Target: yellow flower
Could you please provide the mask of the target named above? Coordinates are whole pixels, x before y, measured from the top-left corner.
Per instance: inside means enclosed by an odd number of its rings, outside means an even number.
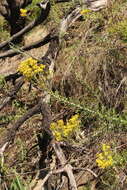
[[[46,66],[42,64],[38,64],[37,62],[38,61],[32,58],[28,58],[28,59],[21,62],[18,68],[18,71],[24,75],[27,79],[30,79],[38,73],[43,72],[45,67]]]
[[[92,11],[89,9],[84,9],[82,10],[81,10],[80,14],[83,15],[88,13]]]
[[[67,121],[66,125],[63,120],[59,120],[56,122],[51,123],[50,127],[57,141],[61,141],[62,140],[67,139],[73,135],[71,134],[74,134],[79,128],[80,121],[79,119],[79,115],[77,114],[73,116]]]
[[[57,123],[59,127],[62,127],[64,124],[63,120],[58,120]]]
[[[103,169],[113,165],[113,160],[111,148],[109,145],[103,144],[102,145],[102,153],[97,154],[97,157],[96,162],[99,167]]]
[[[27,15],[28,10],[24,9],[20,9],[20,16],[22,17],[26,17]]]

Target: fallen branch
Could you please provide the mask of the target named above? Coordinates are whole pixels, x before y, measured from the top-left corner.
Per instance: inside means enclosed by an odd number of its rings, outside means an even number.
[[[54,150],[56,155],[59,160],[60,164],[60,168],[56,170],[54,169],[53,169],[46,174],[46,175],[43,179],[42,181],[41,179],[41,185],[39,180],[38,183],[36,186],[34,190],[37,189],[43,189],[45,185],[45,184],[52,175],[60,174],[61,173],[66,173],[68,177],[70,186],[70,190],[77,190],[77,187],[75,179],[73,172],[73,169],[71,165],[67,163],[67,161],[63,152],[61,148],[59,143],[55,142],[51,143],[51,145]]]
[[[14,140],[16,133],[19,129],[20,127],[23,123],[34,115],[40,113],[41,108],[41,104],[39,101],[39,103],[32,108],[33,109],[28,110],[28,112],[26,113],[20,118],[16,121],[16,123],[8,125],[8,131],[7,131],[5,136],[4,137],[0,139],[0,145],[1,149],[0,150],[3,149],[4,145],[7,144],[7,145],[11,144]]]
[[[74,175],[73,174],[73,169],[71,165],[70,164],[66,164],[67,162],[67,161],[63,152],[59,144],[59,143],[56,142],[52,144],[52,146],[56,154],[58,159],[59,159],[61,166],[64,166],[64,170],[67,174],[69,181],[70,185],[70,189],[73,190],[78,190],[77,187]]]
[[[17,50],[12,50],[14,49],[9,50],[4,53],[0,54],[0,59],[7,57],[10,57],[20,54],[25,51],[29,51],[29,50],[43,46],[48,43],[56,37],[57,36],[53,36],[50,34],[48,34],[45,38],[37,41],[29,45],[24,46],[18,49],[17,47]]]
[[[7,75],[8,76],[4,76],[6,77],[4,78],[6,82],[11,81],[12,81],[13,84],[15,84],[16,79],[20,78],[22,75],[21,73],[17,72],[15,72],[15,73]]]
[[[42,186],[44,186],[46,182],[52,174],[62,173],[66,173],[69,181],[69,186],[71,190],[77,190],[77,186],[75,178],[73,172],[73,167],[69,164],[68,164],[65,156],[61,148],[59,143],[55,142],[52,141],[53,137],[52,133],[50,130],[51,116],[51,112],[49,104],[50,99],[50,95],[47,90],[42,94],[45,96],[41,97],[39,103],[36,105],[31,109],[13,125],[8,126],[9,129],[3,141],[3,138],[2,140],[0,152],[5,150],[5,148],[10,145],[9,144],[13,142],[17,131],[23,123],[34,115],[38,113],[42,113],[43,118],[42,121],[42,132],[43,136],[42,140],[40,137],[40,144],[39,142],[40,150],[41,150],[43,154],[42,153],[41,161],[45,161],[47,154],[48,147],[51,143],[52,148],[53,148],[61,166],[58,170],[49,172],[48,174],[44,173],[43,177]],[[69,26],[73,23],[81,16],[80,13],[81,8],[77,6],[77,8],[73,10],[70,14],[65,17],[60,25],[59,33],[58,34],[55,38],[51,40],[48,50],[45,55],[41,58],[48,60],[50,64],[49,65],[50,77],[46,84],[51,90],[52,86],[52,81],[55,62],[56,59],[59,51],[60,43],[62,37],[66,32]],[[42,167],[43,169],[43,165],[39,165]],[[43,163],[45,162],[40,162]]]
[[[50,34],[48,34],[45,38],[31,44],[26,46],[21,47],[19,51],[15,50],[9,50],[4,53],[0,54],[0,59],[3,58],[7,57],[11,57],[19,54],[23,52],[21,51],[26,51],[30,50],[34,48],[37,48],[44,45],[48,43],[52,40],[55,40],[53,39],[57,37],[58,36],[53,36]],[[59,38],[60,40],[62,36],[65,35],[67,29],[70,25],[70,24],[74,23],[77,19],[81,17],[80,11],[81,9],[82,8],[78,7],[72,11],[73,12],[68,15],[68,16],[63,19],[60,25],[59,36]],[[0,47],[1,49],[1,45]]]
[[[97,174],[90,169],[88,168],[73,168],[73,170],[88,171],[90,173],[96,178],[98,177]]]
[[[49,0],[46,0],[42,3],[40,3],[37,5],[41,8],[41,12],[39,16],[35,20],[30,23],[24,28],[20,31],[14,35],[8,40],[1,43],[0,45],[0,49],[1,49],[17,38],[22,36],[26,33],[28,32],[34,27],[40,24],[45,20],[46,20],[47,17],[49,13],[50,9],[50,4]]]
[[[91,178],[88,179],[91,181],[98,177],[97,174],[90,169],[89,168],[85,169],[87,168],[73,168],[73,167],[69,164],[65,164],[63,165],[65,166],[58,168],[60,169],[55,170],[57,169],[54,169],[50,170],[48,174],[44,177],[44,179],[38,182],[38,184],[34,190],[39,189],[43,189],[43,188],[45,184],[52,175],[56,175],[62,173],[67,173],[68,176],[68,171],[70,172],[70,171],[69,171],[70,167],[68,167],[69,165],[71,166],[71,170],[72,173],[72,170],[76,171],[74,170],[86,171],[90,173],[92,175]],[[61,151],[60,149],[60,156],[59,153],[58,154],[56,150],[55,152],[57,156],[58,158],[58,155],[60,160],[63,156],[64,155],[62,151],[62,156],[61,153],[62,149],[60,147]],[[79,183],[78,181],[77,185],[78,187],[87,184],[88,180],[87,179],[87,183],[86,180],[83,185],[83,183]],[[72,174],[70,178],[69,177],[70,181],[72,179],[72,175],[73,175],[74,178],[73,172]],[[72,187],[73,186],[73,190],[74,188],[73,184],[72,186],[70,188],[72,190]],[[64,186],[63,189],[65,189]],[[75,178],[74,179],[75,181]],[[72,181],[71,182],[72,184]]]
[[[51,175],[62,173],[66,173],[67,174],[70,186],[70,190],[77,190],[77,187],[75,179],[73,172],[73,169],[71,165],[67,163],[67,161],[63,152],[61,148],[59,143],[55,142],[51,143],[52,148],[53,148],[58,159],[60,163],[60,168],[56,170],[53,170],[49,171],[49,172],[44,178],[41,182],[41,187],[38,188],[40,189],[44,189],[43,188],[45,184],[48,180]],[[38,185],[36,186],[38,187]],[[40,183],[39,185],[40,186]]]
[[[79,7],[75,9],[64,18],[61,23],[59,28],[59,32],[57,36],[52,40],[46,53],[42,58],[43,59],[47,60],[49,64],[50,78],[47,83],[46,85],[51,89],[52,87],[52,81],[54,68],[55,62],[54,62],[58,54],[59,50],[59,42],[63,34],[64,33],[65,33],[69,26],[80,17],[80,9]],[[16,132],[19,128],[24,122],[35,114],[41,111],[44,115],[44,112],[42,112],[43,109],[40,110],[40,105],[47,104],[47,107],[50,100],[50,95],[48,92],[44,92],[45,96],[46,97],[41,97],[39,104],[36,105],[31,109],[22,117],[13,125],[10,125],[8,126],[9,130],[5,136],[4,140],[1,139],[1,144],[0,142],[1,147],[4,146],[5,143],[8,143],[8,145],[14,140],[16,133]],[[51,120],[52,119],[49,119],[49,123],[44,127],[47,134],[49,134],[49,136],[51,136],[50,129],[49,131],[49,127]],[[71,168],[70,168],[68,173],[69,177],[70,178],[72,174],[70,171],[71,171]],[[4,105],[12,99],[8,98],[5,102]],[[15,94],[16,93],[13,93],[9,95],[9,97]],[[48,6],[50,6],[49,2],[48,1]],[[73,183],[74,181],[73,177],[72,175]],[[46,117],[45,115],[44,119]],[[45,123],[45,121],[42,122]]]
[[[47,58],[45,59],[49,60],[49,69],[50,73],[51,73],[49,82],[47,83],[47,87],[48,85],[50,90],[52,87],[52,82],[55,60],[58,54],[59,50],[59,43],[62,36],[63,36],[70,25],[81,16],[80,13],[80,8],[77,8],[68,15],[63,19],[59,29],[58,37],[51,41],[49,48],[44,57],[42,57],[42,59]],[[69,181],[71,190],[77,190],[77,187],[75,179],[73,174],[72,167],[70,164],[67,164],[67,161],[63,152],[60,146],[56,141],[55,143],[51,143],[51,145],[53,148],[60,163],[62,168],[62,173],[63,171],[67,174]],[[50,172],[47,174],[43,174],[44,178],[43,177],[42,185],[41,189],[42,189],[49,178],[53,173],[54,172]],[[43,129],[47,129],[50,131],[49,127],[50,125],[50,120],[49,118],[48,122],[43,120]],[[44,102],[48,105],[47,103],[50,101],[50,94],[47,92],[45,92],[45,99],[41,100]],[[42,157],[41,161],[45,159],[43,155],[44,155],[44,152],[46,153],[47,148],[48,150],[48,143],[46,147],[46,150],[42,153],[43,159]],[[41,148],[40,146],[40,150],[43,149],[44,145],[44,143]],[[52,140],[49,140],[49,145],[51,141]],[[42,113],[48,115],[50,114],[44,113]],[[49,135],[50,138],[50,133],[48,133]],[[50,113],[50,109],[49,107],[49,111]],[[37,186],[35,187],[38,187],[38,183]],[[42,140],[44,141],[43,138]],[[45,116],[44,118],[46,118]]]
[[[40,98],[40,100],[38,104],[31,109],[22,117],[14,124],[8,126],[9,129],[6,134],[4,139],[0,139],[1,141],[1,150],[5,151],[5,148],[9,146],[9,144],[13,142],[17,131],[23,123],[34,115],[38,113],[42,113],[43,117],[42,124],[42,133],[44,134],[43,139],[45,136],[45,142],[40,139],[40,150],[41,148],[43,149],[44,148],[43,154],[41,160],[45,160],[47,149],[48,151],[48,145],[50,144],[53,137],[52,133],[50,130],[51,117],[51,113],[50,108],[48,104],[50,100],[50,95],[48,92],[44,92],[45,96]],[[77,8],[64,18],[61,23],[59,31],[58,36],[51,40],[48,51],[46,53],[42,58],[48,60],[50,64],[49,63],[50,78],[46,84],[51,90],[52,86],[52,82],[55,60],[58,54],[59,50],[59,43],[62,36],[66,31],[70,25],[80,17],[80,8]],[[57,142],[51,144],[57,156],[62,167],[64,167],[64,171],[67,175],[69,180],[70,189],[73,190],[77,190],[77,187],[74,175],[73,174],[73,169],[71,165],[66,163],[68,162],[67,161],[63,152],[60,146]],[[50,175],[49,175],[45,178],[44,182],[45,182]],[[44,153],[45,151],[45,155],[44,157]],[[42,144],[43,141],[43,146]]]
[[[70,26],[71,25],[78,19],[81,17],[80,10],[81,12],[81,7],[79,6],[77,7],[69,14],[63,19],[60,25],[59,36],[60,38],[65,35],[65,34],[67,30]]]
[[[64,171],[64,168],[60,168],[60,169],[50,171],[43,179],[38,180],[38,181],[35,188],[32,190],[44,190],[45,188],[44,189],[45,184],[52,175],[55,175],[60,173]]]

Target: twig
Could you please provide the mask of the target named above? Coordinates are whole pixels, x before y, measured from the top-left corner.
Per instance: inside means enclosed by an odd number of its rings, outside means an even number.
[[[86,171],[90,172],[93,176],[97,178],[98,177],[97,174],[90,169],[88,169],[90,168],[86,169]]]
[[[52,171],[50,171],[44,178],[41,182],[41,190],[49,178],[52,174]]]
[[[90,172],[93,176],[97,178],[98,177],[97,174],[90,169],[88,168],[73,168],[73,170],[81,170]]]
[[[7,141],[0,149],[0,156],[2,157],[6,147],[7,147],[8,143]]]

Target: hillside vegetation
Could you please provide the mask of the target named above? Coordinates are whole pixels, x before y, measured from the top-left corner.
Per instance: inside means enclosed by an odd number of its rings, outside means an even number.
[[[6,17],[1,14],[0,19],[0,190],[127,190],[127,94],[127,1],[125,0],[109,0],[105,6],[93,8],[91,4],[84,3],[80,1],[47,1],[33,0],[24,7],[19,7],[20,14],[18,16],[21,26],[12,34],[12,27]],[[29,26],[29,30],[18,37],[14,38],[25,26]],[[44,4],[43,8],[40,6]]]

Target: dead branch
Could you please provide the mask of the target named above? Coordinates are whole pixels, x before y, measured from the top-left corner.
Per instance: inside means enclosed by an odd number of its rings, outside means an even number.
[[[49,70],[50,70],[52,74],[54,70],[54,62],[56,58],[59,51],[59,41],[64,32],[66,32],[66,31],[71,24],[71,20],[73,23],[78,17],[79,19],[80,14],[78,14],[80,10],[81,9],[77,9],[73,11],[72,12],[72,13],[62,20],[57,38],[56,38],[50,42],[49,48],[44,57],[41,58],[43,59],[47,58],[45,59],[49,60]],[[63,152],[60,146],[56,141],[55,143],[51,143],[51,145],[53,148],[60,163],[62,168],[61,172],[63,172],[67,173],[68,179],[69,179],[70,187],[71,190],[77,190],[77,187],[75,179],[73,173],[72,168],[70,164],[67,164],[67,161]],[[48,110],[47,114],[46,112],[43,113],[42,111],[42,115],[45,114],[45,117],[43,117],[47,120],[43,120],[43,131],[44,129],[48,130],[49,138],[50,136],[50,132],[49,126],[50,128],[50,123],[51,119],[45,118],[51,114],[50,109],[47,103],[49,102],[50,98],[50,96],[48,92],[45,92],[45,99],[42,99],[42,101],[46,103],[45,106],[46,106]],[[50,173],[46,174],[45,175],[42,182],[42,185],[43,187],[49,178],[53,173],[54,172],[48,172]],[[52,81],[53,73],[50,77],[50,80],[48,84],[50,90],[52,87]],[[44,152],[48,151],[47,150],[47,147],[46,149]],[[37,187],[40,186],[40,184],[38,184]],[[41,159],[44,161],[44,158]],[[42,149],[44,146],[43,144]],[[51,141],[52,140],[48,141],[51,142]],[[47,146],[48,148],[48,143]],[[43,152],[43,154],[42,157],[44,154]],[[44,110],[46,110],[45,108]]]
[[[40,24],[45,20],[46,20],[47,17],[49,13],[50,9],[50,2],[47,0],[44,1],[46,2],[40,3],[38,4],[41,9],[41,13],[35,20],[30,23],[24,28],[20,31],[13,35],[9,40],[5,41],[0,44],[0,49],[1,49],[7,45],[11,42],[15,40],[17,38],[22,36],[26,33],[28,32],[34,27]]]
[[[55,60],[58,54],[59,50],[59,40],[64,31],[65,33],[66,31],[71,24],[72,23],[78,19],[80,15],[80,9],[79,7],[75,9],[62,20],[59,31],[58,36],[55,37],[51,42],[49,46],[49,48],[45,55],[41,58],[44,59],[48,60],[49,64],[49,69],[51,72],[50,80],[49,80],[47,85],[51,90],[52,86],[52,80],[54,68]],[[3,146],[6,142],[10,143],[14,140],[16,132],[19,128],[24,122],[35,114],[41,111],[43,115],[44,114],[45,114],[40,107],[40,104],[42,107],[42,105],[47,104],[48,107],[48,103],[50,100],[50,96],[48,92],[45,92],[45,97],[40,99],[39,104],[38,104],[31,109],[22,117],[13,125],[13,128],[12,125],[10,125],[8,126],[9,130],[5,136],[5,140],[1,140],[1,146]],[[49,126],[51,121],[51,117],[49,117],[48,120],[44,120],[43,123],[46,123],[45,126],[46,127],[44,127],[47,134],[51,137],[51,133],[49,129]],[[75,184],[72,173],[71,172],[71,168],[70,168],[68,173],[68,177],[71,178],[72,176],[72,180],[74,184]],[[50,6],[49,2],[47,2],[48,10],[49,13]],[[8,99],[5,104],[11,100],[9,99]],[[15,94],[16,93],[12,93],[11,96]],[[44,118],[46,118],[47,116],[46,114]],[[46,105],[45,106],[46,109]],[[47,124],[46,122],[48,122]],[[62,156],[62,153],[61,154]]]
[[[38,181],[35,188],[32,190],[44,190],[44,186],[45,184],[52,175],[54,175],[64,172],[64,168],[60,168],[60,169],[50,171],[43,179],[38,180]]]
[[[0,106],[0,111],[9,103],[10,103],[12,99],[16,96],[17,92],[20,90],[24,83],[24,82],[25,81],[21,80],[19,81],[18,81],[14,88],[14,89],[9,92],[7,97],[3,100],[3,102]]]
[[[74,175],[73,174],[73,169],[71,165],[66,163],[68,162],[67,161],[63,152],[59,144],[59,143],[56,142],[52,144],[52,146],[57,156],[57,157],[59,160],[62,167],[64,166],[64,170],[67,174],[69,181],[70,185],[70,189],[73,190],[77,190],[77,187]]]
[[[41,9],[42,10],[40,16],[37,18],[27,26],[23,29],[15,34],[8,40],[0,44],[0,49],[1,49],[7,45],[11,42],[15,40],[16,38],[21,37],[26,33],[31,30],[31,29],[44,21],[47,17],[49,13],[50,9],[50,4],[49,0],[45,0],[45,1],[38,4],[37,4]],[[66,31],[70,24],[71,24],[77,20],[81,15],[80,13],[81,7],[77,7],[71,14],[67,15],[68,16],[64,18],[61,24],[60,29],[63,33],[66,32]],[[98,11],[106,7],[107,5],[107,0],[90,1],[86,0],[86,1],[82,3],[85,4],[89,7],[87,8],[89,8],[94,11]],[[21,5],[23,6],[21,7],[25,7],[28,2],[28,4],[30,3],[29,1]],[[57,3],[67,1],[69,0],[65,0],[61,1],[58,0]]]
[[[16,79],[20,78],[22,75],[21,73],[17,72],[16,73],[10,74],[6,76],[5,75],[5,80],[6,82],[11,81],[12,81],[13,84],[15,84]]]
[[[60,167],[60,168],[56,170],[54,169],[50,170],[49,173],[45,176],[43,180],[39,180],[38,184],[34,190],[40,189],[44,189],[43,188],[45,184],[52,175],[56,175],[58,174],[67,172],[66,170],[66,166],[68,167],[68,165],[65,165],[64,167]],[[87,168],[73,168],[71,167],[72,170],[77,170],[84,171],[88,172],[84,174],[84,182],[82,181],[83,182],[78,182],[77,180],[77,186],[79,187],[84,185],[88,183],[88,181],[92,181],[98,177],[97,174],[90,169],[89,168],[85,169]],[[88,178],[87,173],[89,172],[91,175],[92,176]],[[83,177],[82,175],[79,177]]]
[[[59,36],[60,37],[64,35],[65,35],[65,34],[67,30],[70,26],[71,25],[79,18],[81,17],[80,10],[81,12],[81,7],[77,6],[79,7],[77,7],[69,14],[63,19],[60,25]]]
[[[48,145],[50,144],[53,137],[52,133],[50,130],[51,117],[51,113],[50,108],[48,104],[50,100],[50,94],[47,92],[45,92],[45,97],[41,97],[41,98],[38,104],[36,105],[31,109],[13,125],[11,123],[8,127],[9,129],[4,137],[4,139],[0,139],[1,141],[0,145],[2,146],[1,150],[6,149],[2,147],[6,147],[10,145],[9,144],[13,142],[17,131],[24,122],[28,119],[34,115],[38,113],[42,113],[43,117],[42,124],[43,122],[42,129],[42,130],[43,135],[45,131],[45,137],[46,141],[44,143],[40,148],[44,147],[44,151],[43,153],[47,151],[48,149]],[[52,87],[52,80],[55,62],[55,60],[58,54],[59,50],[59,41],[64,32],[66,32],[66,31],[70,25],[80,17],[80,8],[76,8],[74,11],[64,18],[60,26],[60,29],[58,34],[57,37],[50,42],[49,48],[45,55],[42,59],[46,58],[49,62],[49,70],[52,71],[50,76],[50,80],[47,83],[47,87],[48,85],[50,90]],[[60,146],[57,142],[53,142],[51,146],[52,146],[62,167],[64,167],[64,171],[67,175],[69,180],[70,189],[73,190],[77,190],[77,187],[74,175],[73,174],[73,169],[71,165],[67,163],[66,157],[65,156]],[[42,159],[43,160],[45,159],[45,155]]]
[[[45,185],[45,184],[52,175],[55,175],[61,173],[66,173],[68,177],[70,186],[70,190],[77,190],[77,187],[74,175],[73,174],[73,169],[71,165],[67,163],[67,161],[63,152],[61,148],[59,143],[58,142],[55,142],[51,143],[51,145],[53,148],[59,161],[61,166],[57,170],[55,169],[50,170],[41,181],[39,180],[37,185],[36,185],[35,189],[43,189]]]
[[[46,104],[43,98],[41,100],[41,112],[43,117],[42,122],[43,125],[42,130],[44,130],[48,133],[50,138],[52,139],[53,137],[53,135],[50,129],[50,124],[52,120],[51,112],[50,107],[47,103]]]
[[[11,50],[7,51],[4,53],[0,54],[0,59],[2,58],[15,56],[16,55],[22,53],[22,51],[26,51],[30,50],[34,48],[37,48],[46,44],[52,40],[52,39],[56,37],[57,36],[53,37],[50,37],[53,35],[49,34],[45,37],[45,38],[31,44],[27,46],[27,45],[20,48],[21,51]],[[60,25],[59,35],[59,39],[61,39],[62,36],[65,35],[66,32],[68,27],[72,24],[79,18],[81,17],[80,10],[81,12],[81,7],[79,7],[75,8],[68,16],[63,19]],[[10,40],[8,42],[4,42],[0,44],[0,49],[4,47],[4,46],[8,44],[6,44],[3,46],[2,44],[11,42],[13,39],[11,41],[11,37]],[[22,32],[21,30],[20,32]]]
[[[107,7],[108,3],[108,0],[85,0],[86,5],[92,10],[94,11],[98,11],[106,7]]]
[[[43,117],[42,122],[42,128],[43,138],[45,139],[39,139],[42,140],[40,144],[40,150],[42,147],[43,154],[41,159],[44,161],[46,157],[49,144],[51,144],[52,148],[53,148],[61,166],[62,167],[57,170],[59,171],[50,172],[46,175],[44,176],[42,186],[43,186],[52,174],[56,174],[62,172],[66,173],[69,181],[69,186],[71,190],[77,190],[77,186],[75,178],[73,173],[73,169],[71,165],[67,163],[66,157],[65,156],[61,148],[59,143],[55,142],[52,142],[53,136],[51,131],[50,130],[50,124],[52,119],[51,117],[51,113],[49,105],[50,96],[48,92],[45,92],[45,96],[40,98],[40,100],[38,104],[31,109],[13,125],[14,126],[10,125],[8,127],[9,129],[6,134],[4,140],[2,138],[1,143],[1,150],[5,150],[5,148],[10,145],[9,144],[13,142],[17,131],[24,122],[28,119],[34,115],[38,113],[42,113]],[[45,55],[42,59],[47,59],[49,62],[49,70],[52,71],[51,73],[50,79],[47,83],[47,87],[48,85],[50,90],[52,87],[52,82],[55,60],[58,54],[59,50],[59,44],[61,40],[61,38],[66,32],[69,26],[74,22],[81,16],[80,13],[80,9],[79,7],[74,10],[62,20],[59,31],[58,35],[53,39],[52,39],[50,43],[49,48]],[[42,144],[43,141],[43,146]]]
[[[88,171],[89,172],[96,178],[98,177],[97,174],[90,169],[88,168],[73,168],[73,170]]]
[[[51,175],[55,175],[61,173],[65,172],[64,171],[64,168],[59,168],[61,169],[54,170],[49,172],[42,181],[41,184],[41,188],[43,188],[43,187]]]
[[[51,33],[49,34],[48,35],[44,37],[44,39],[39,40],[29,45],[24,46],[19,49],[19,51],[15,50],[11,49],[13,50],[9,50],[4,53],[0,54],[0,59],[3,58],[7,57],[11,57],[22,53],[24,51],[26,51],[31,50],[31,49],[40,47],[48,43],[52,40],[55,40],[53,39],[57,36],[52,36]]]
[[[12,143],[14,140],[16,133],[19,129],[20,127],[23,123],[34,115],[40,113],[41,105],[40,101],[39,103],[32,108],[33,109],[28,110],[28,112],[26,113],[20,118],[16,121],[17,122],[13,124],[9,124],[8,128],[7,126],[8,130],[6,133],[6,135],[4,135],[4,137],[0,139],[0,146],[2,150],[2,148],[5,144],[9,144],[8,145]]]
[[[77,190],[77,187],[74,175],[73,174],[73,169],[71,165],[67,163],[67,161],[63,152],[61,148],[59,143],[55,142],[51,143],[51,145],[53,148],[55,152],[57,157],[59,160],[61,166],[60,168],[56,170],[54,169],[50,171],[49,172],[43,179],[41,182],[41,185],[40,182],[38,183],[36,187],[39,187],[39,189],[43,189],[44,186],[46,182],[47,182],[51,175],[55,175],[61,173],[66,173],[68,177],[70,186],[70,190]]]

